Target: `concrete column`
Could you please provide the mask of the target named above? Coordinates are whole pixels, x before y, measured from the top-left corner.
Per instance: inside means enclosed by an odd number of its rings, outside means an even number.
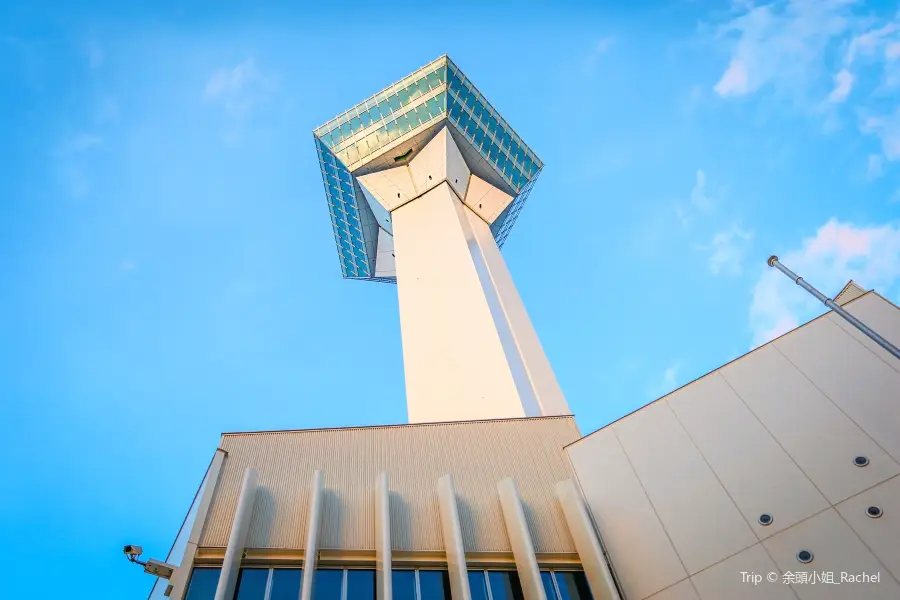
[[[514,557],[525,600],[547,600],[524,511],[515,482],[511,477],[499,482],[497,486],[501,506],[508,536]]]
[[[443,540],[446,554],[451,591],[452,600],[472,600],[468,577],[465,553],[462,537],[455,491],[451,475],[447,474],[438,480],[437,488]]]
[[[175,571],[169,583],[169,597],[173,600],[183,600],[189,575],[192,569],[199,542],[206,520],[211,502],[215,492],[224,459],[227,454],[223,449],[218,448],[215,453],[202,483],[203,489],[191,529],[179,567]]]
[[[240,492],[218,584],[216,590],[214,600],[232,600],[235,593],[235,588],[248,533],[257,491],[257,471],[252,468],[246,468]]]
[[[570,479],[556,483],[556,493],[563,511],[570,533],[582,563],[594,600],[621,600],[598,538],[595,533],[590,517],[574,482]]]
[[[392,576],[391,534],[390,511],[388,478],[387,473],[381,472],[376,479],[375,500],[375,529],[376,551],[376,600],[392,600]]]
[[[318,560],[319,536],[323,498],[323,476],[321,471],[317,470],[313,473],[310,496],[308,523],[308,532],[304,557],[301,600],[311,600],[313,595],[316,568]]]

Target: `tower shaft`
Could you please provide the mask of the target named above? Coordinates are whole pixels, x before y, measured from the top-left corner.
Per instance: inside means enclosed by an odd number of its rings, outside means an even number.
[[[454,188],[444,181],[391,212],[393,229],[409,422],[453,421],[567,414],[569,409],[487,223],[461,200]],[[467,187],[470,194],[477,187],[471,183]]]

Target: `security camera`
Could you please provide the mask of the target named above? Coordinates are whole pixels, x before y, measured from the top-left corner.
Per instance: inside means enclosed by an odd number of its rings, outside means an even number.
[[[166,579],[170,579],[176,567],[174,566],[155,559],[149,559],[145,567],[145,573]]]
[[[164,579],[169,579],[177,567],[173,565],[154,559],[149,559],[145,562],[138,559],[142,552],[142,547],[133,545],[124,545],[123,552],[128,560],[144,567],[144,572]]]

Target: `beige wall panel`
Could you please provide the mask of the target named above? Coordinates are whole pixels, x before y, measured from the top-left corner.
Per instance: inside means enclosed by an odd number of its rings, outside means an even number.
[[[690,579],[686,579],[648,598],[647,600],[700,600]]]
[[[828,507],[827,501],[766,430],[718,372],[714,372],[668,396],[666,400],[730,496],[761,540]],[[773,524],[764,527],[757,522],[763,512],[774,516]]]
[[[847,304],[844,308],[895,346],[900,347],[900,309],[888,301],[874,293],[870,293]],[[831,313],[828,318],[880,357],[889,365],[893,366],[896,370],[900,370],[900,361],[894,357],[863,333],[837,314]]]
[[[693,576],[692,581],[702,600],[797,600],[789,585],[782,583],[780,572],[761,544],[757,544]],[[776,582],[768,582],[767,575],[774,572],[780,577]],[[754,584],[751,578],[754,573],[762,579]]]
[[[445,128],[444,133],[446,135],[445,142],[447,150],[446,162],[447,166],[446,176],[448,183],[460,198],[466,198],[471,172],[451,134],[450,136],[449,128]]]
[[[392,213],[402,341],[409,418],[410,422],[432,422],[465,419],[489,419],[526,416],[487,298],[467,244],[456,206],[460,202],[445,183]]]
[[[390,211],[410,201],[419,194],[414,184],[408,166],[401,166],[357,177],[359,182],[369,191],[384,208]]]
[[[377,475],[384,470],[390,479],[391,540],[393,549],[415,551],[443,550],[435,482],[443,475],[451,473],[456,487],[464,543],[467,552],[510,551],[495,484],[506,477],[515,477],[526,511],[536,553],[576,552],[554,493],[556,482],[571,476],[563,447],[578,439],[579,433],[571,416],[531,419],[321,430],[223,435],[222,446],[228,453],[200,544],[203,548],[225,546],[244,469],[253,465],[259,473],[259,491],[247,543],[250,548],[304,549],[307,526],[310,480],[316,468],[324,474],[323,517],[319,541],[322,549],[374,550],[374,490]]]
[[[900,580],[900,477],[896,477],[839,504],[836,508],[841,515],[855,532],[896,579]],[[871,518],[865,514],[869,506],[878,506],[884,511],[880,518]]]
[[[755,543],[757,539],[747,523],[711,470],[665,401],[659,401],[616,423],[613,427],[655,509],[689,574],[695,573]]]
[[[829,509],[764,541],[763,544],[781,572],[833,572],[835,582],[840,580],[840,572],[873,574],[881,572],[881,583],[845,583],[837,585],[821,584],[790,584],[801,600],[895,600],[900,597],[900,587],[835,510]],[[814,560],[806,565],[797,562],[796,555],[802,548],[814,553]]]
[[[467,194],[464,198],[465,204],[483,220],[491,224],[512,201],[513,197],[472,174],[470,181]]]
[[[817,320],[775,341],[774,345],[870,436],[884,448],[896,460],[900,460],[900,374],[827,318]]]
[[[612,429],[607,428],[582,439],[566,449],[588,505],[626,597],[630,600],[645,598],[684,579],[687,575],[655,512]]]
[[[379,228],[378,232],[376,258],[376,268],[375,277],[387,277],[396,276],[396,268],[394,254],[394,248],[393,237],[383,229]]]
[[[900,467],[874,442],[771,344],[756,350],[721,369],[720,372],[749,408],[831,503],[837,503],[900,472]],[[858,455],[868,456],[873,461],[867,468],[859,468],[853,465],[852,458]]]
[[[423,193],[435,186],[440,182],[446,179],[446,158],[448,149],[447,144],[449,137],[446,128],[442,128],[437,134],[409,163],[409,169],[415,188],[419,193]]]

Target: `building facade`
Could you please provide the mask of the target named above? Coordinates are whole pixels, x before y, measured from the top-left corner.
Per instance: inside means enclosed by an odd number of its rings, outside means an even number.
[[[900,598],[900,362],[836,314],[829,312],[565,448],[626,597],[630,600],[707,600],[719,598]],[[874,292],[866,293],[851,283],[835,301],[895,345],[900,345],[900,309]],[[784,583],[784,574],[832,574],[837,583]],[[840,574],[879,574],[877,582],[840,582]],[[742,572],[760,574],[764,579],[755,585],[743,580]],[[777,584],[765,581],[774,572]]]
[[[159,580],[150,597],[180,600],[707,600],[803,598],[897,599],[900,590],[900,362],[830,311],[802,326],[593,433],[580,435],[497,250],[542,164],[519,140],[515,152],[502,140],[511,130],[448,58],[443,57],[315,131],[344,277],[397,282],[411,424],[388,426],[224,434],[167,562],[176,566],[170,578]],[[835,301],[893,343],[900,344],[900,308],[850,282]],[[444,391],[422,379],[430,368],[437,383],[466,379]],[[391,125],[412,111],[419,120],[415,126]],[[465,361],[474,357],[491,367],[482,371]],[[406,348],[422,353],[428,359],[418,364]],[[440,298],[454,294],[453,307]]]

